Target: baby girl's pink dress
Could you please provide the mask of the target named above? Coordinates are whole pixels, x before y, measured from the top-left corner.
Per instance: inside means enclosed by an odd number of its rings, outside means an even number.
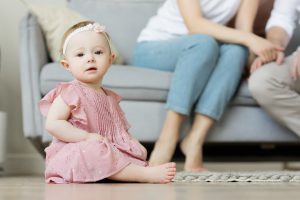
[[[46,155],[46,162],[45,177],[47,183],[73,183],[94,182],[108,177],[118,172],[131,163],[142,166],[147,166],[146,157],[147,152],[136,140],[132,139],[128,133],[129,125],[119,105],[121,98],[117,94],[110,90],[104,89],[106,95],[84,85],[78,81],[75,80],[67,83],[62,83],[48,93],[40,102],[39,106],[43,115],[46,116],[51,105],[55,98],[60,95],[65,103],[71,108],[71,114],[68,120],[72,125],[91,133],[98,133],[106,138],[102,141],[84,141],[73,143],[68,143],[61,141],[54,137],[52,143],[45,149]]]

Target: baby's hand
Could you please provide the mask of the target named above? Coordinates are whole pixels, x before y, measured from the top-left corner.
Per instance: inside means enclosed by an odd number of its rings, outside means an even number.
[[[86,141],[103,141],[104,139],[104,137],[97,133],[89,133],[86,139]]]

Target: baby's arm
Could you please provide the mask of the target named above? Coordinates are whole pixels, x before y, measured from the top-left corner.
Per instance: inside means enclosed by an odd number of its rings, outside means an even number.
[[[85,131],[75,127],[68,122],[67,120],[69,117],[71,113],[71,109],[62,99],[60,95],[54,100],[54,101],[51,106],[47,115],[46,122],[46,130],[52,135],[58,139],[63,141],[66,142],[77,142],[85,140],[102,140],[102,138],[99,134],[95,133],[89,133]]]

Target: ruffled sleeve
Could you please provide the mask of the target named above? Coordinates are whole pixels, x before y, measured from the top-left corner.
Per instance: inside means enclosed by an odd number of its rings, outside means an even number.
[[[39,101],[39,107],[41,114],[45,117],[46,117],[50,108],[50,107],[57,95],[57,88],[56,88],[52,90]]]
[[[40,110],[42,114],[42,115],[46,117],[49,111],[50,107],[55,99],[60,95],[64,102],[70,107],[71,111],[70,119],[69,120],[72,124],[78,126],[76,127],[81,127],[87,125],[87,117],[84,111],[84,108],[82,104],[81,105],[80,97],[75,86],[70,82],[68,83],[60,83],[56,88],[52,90],[40,100],[39,105]]]
[[[60,83],[57,87],[52,90],[41,99],[39,103],[39,107],[42,114],[42,115],[46,117],[50,108],[50,107],[56,98],[60,95],[65,103],[71,108],[71,111],[77,110],[80,105],[80,100],[78,95],[74,89],[73,85],[69,83]]]

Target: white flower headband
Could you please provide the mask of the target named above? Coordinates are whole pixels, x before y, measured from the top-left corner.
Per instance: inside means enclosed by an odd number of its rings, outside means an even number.
[[[64,43],[62,52],[64,56],[65,55],[67,46],[71,38],[75,35],[81,32],[88,31],[93,31],[97,33],[105,33],[102,35],[104,35],[110,47],[110,40],[107,35],[105,30],[106,28],[106,27],[97,23],[92,23],[94,24],[89,24],[85,26],[81,27],[77,29],[76,29],[67,36]]]

